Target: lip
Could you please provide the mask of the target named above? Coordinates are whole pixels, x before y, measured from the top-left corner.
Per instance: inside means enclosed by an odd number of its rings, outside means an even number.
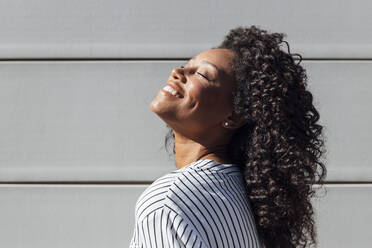
[[[168,96],[175,98],[180,99],[179,97],[173,95],[169,92],[162,89],[161,88],[160,92],[165,95]]]
[[[177,92],[180,96],[182,98],[184,97],[184,93],[182,89],[182,87],[180,87],[177,83],[172,81],[173,82],[168,82],[166,85],[170,86],[172,88],[177,91]]]

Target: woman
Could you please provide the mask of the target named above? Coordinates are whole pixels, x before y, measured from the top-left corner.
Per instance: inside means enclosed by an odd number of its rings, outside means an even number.
[[[163,120],[169,129],[165,142],[166,148],[169,141],[173,141],[173,151],[178,169],[158,179],[143,192],[136,204],[135,228],[130,247],[268,247],[304,247],[317,243],[313,209],[310,200],[315,193],[311,186],[315,183],[322,184],[326,174],[326,168],[319,158],[323,153],[322,126],[316,123],[320,116],[312,103],[312,94],[307,90],[305,69],[295,63],[291,54],[280,50],[279,45],[283,41],[284,33],[271,33],[251,25],[251,28],[239,27],[232,29],[218,47],[204,51],[191,59],[185,65],[173,70],[167,82],[167,86],[160,90],[150,105],[151,110]]]

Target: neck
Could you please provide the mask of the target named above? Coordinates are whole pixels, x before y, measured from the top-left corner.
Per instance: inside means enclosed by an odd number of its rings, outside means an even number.
[[[179,169],[195,161],[203,159],[210,159],[220,163],[231,163],[227,152],[227,148],[228,142],[225,140],[218,140],[220,141],[212,140],[205,140],[202,142],[193,140],[185,137],[175,132],[175,148],[176,164]]]

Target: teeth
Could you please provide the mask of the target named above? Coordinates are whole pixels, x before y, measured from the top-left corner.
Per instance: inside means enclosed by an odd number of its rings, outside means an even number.
[[[178,91],[176,91],[171,87],[167,85],[162,89],[169,92],[171,93],[171,94],[180,98],[180,95],[176,92]]]

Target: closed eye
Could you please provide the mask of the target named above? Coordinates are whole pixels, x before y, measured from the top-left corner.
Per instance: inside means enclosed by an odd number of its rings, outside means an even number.
[[[198,72],[197,73],[209,81],[209,79],[204,75]]]
[[[197,71],[198,74],[207,80],[210,81],[209,78],[202,74],[198,72]],[[179,67],[181,68],[186,68],[183,66],[183,65]]]

